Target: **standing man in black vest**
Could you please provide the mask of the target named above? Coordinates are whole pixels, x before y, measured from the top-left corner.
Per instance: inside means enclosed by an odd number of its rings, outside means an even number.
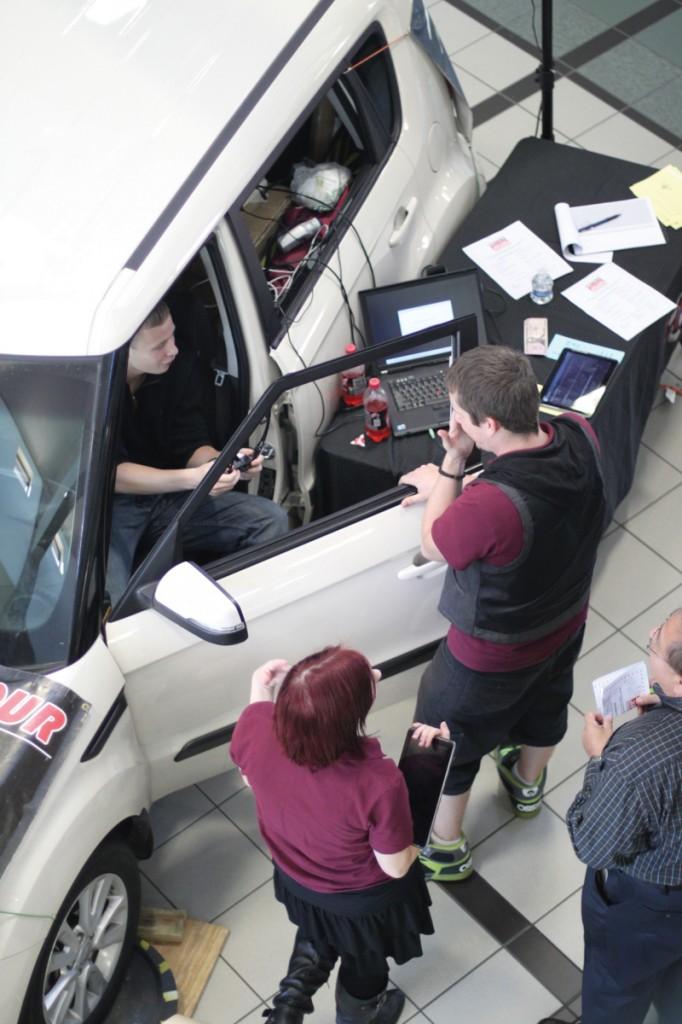
[[[597,548],[608,519],[597,439],[587,421],[571,413],[541,424],[536,379],[527,357],[509,348],[488,346],[463,354],[447,373],[452,409],[449,428],[439,432],[445,453],[441,466],[423,466],[401,478],[419,489],[404,505],[427,499],[422,526],[422,552],[428,559],[449,563],[440,609],[452,625],[422,679],[414,719],[437,726],[446,721],[457,747],[429,846],[421,852],[426,876],[445,881],[461,880],[472,874],[472,859],[462,825],[471,786],[484,755],[497,748],[498,772],[518,817],[533,817],[540,811],[548,760],[567,729],[567,707],[573,690],[573,667],[580,651]],[[493,456],[477,479],[462,491],[466,461],[474,446]]]

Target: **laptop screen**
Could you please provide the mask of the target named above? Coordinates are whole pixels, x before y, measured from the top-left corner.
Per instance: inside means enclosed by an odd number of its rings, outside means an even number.
[[[393,338],[397,338],[456,319],[461,320],[458,326],[460,352],[464,352],[486,341],[482,332],[483,318],[478,279],[474,270],[447,274],[442,274],[360,292],[360,300],[368,348]],[[404,351],[376,361],[380,369],[398,368],[436,361],[448,361],[453,350],[453,336],[449,333],[441,339],[410,347]]]

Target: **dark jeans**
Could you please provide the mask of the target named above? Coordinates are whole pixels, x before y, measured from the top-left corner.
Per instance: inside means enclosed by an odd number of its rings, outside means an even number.
[[[582,894],[582,912],[585,937],[585,957],[582,994],[582,1022],[588,1024],[642,1024],[659,985],[671,966],[682,957],[682,890],[637,881],[618,869],[610,869],[605,882],[598,872],[588,867]]]
[[[266,543],[286,533],[289,524],[285,510],[270,500],[236,491],[231,491],[214,497],[208,495],[182,529],[181,535],[184,557],[191,557],[196,553],[217,558],[254,545]],[[107,570],[107,586],[113,605],[122,594],[132,574],[135,555],[139,543],[143,540],[151,546],[156,542],[189,496],[181,492],[161,495],[137,495],[115,494],[114,499],[111,540]]]

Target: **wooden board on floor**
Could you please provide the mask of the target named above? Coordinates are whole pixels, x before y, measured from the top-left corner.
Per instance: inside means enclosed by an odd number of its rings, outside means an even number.
[[[186,922],[183,941],[179,944],[154,944],[156,948],[168,962],[174,975],[179,995],[179,1012],[191,1016],[196,1007],[230,931],[219,925],[211,924],[188,918]]]

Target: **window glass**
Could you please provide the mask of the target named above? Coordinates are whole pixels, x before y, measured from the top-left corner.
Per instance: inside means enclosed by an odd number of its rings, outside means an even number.
[[[101,366],[100,360],[65,361],[34,359],[20,360],[0,358],[0,506],[2,510],[2,529],[0,533],[0,663],[16,668],[61,662],[66,659],[75,605],[78,558],[82,536],[85,480],[94,445],[93,415]]]
[[[396,118],[395,89],[391,62],[384,35],[376,29],[365,40],[350,62],[294,135],[285,144],[250,195],[240,212],[264,274],[271,300],[281,320],[311,273],[327,261],[335,239],[352,213],[353,201],[366,177],[379,167],[392,143]]]

